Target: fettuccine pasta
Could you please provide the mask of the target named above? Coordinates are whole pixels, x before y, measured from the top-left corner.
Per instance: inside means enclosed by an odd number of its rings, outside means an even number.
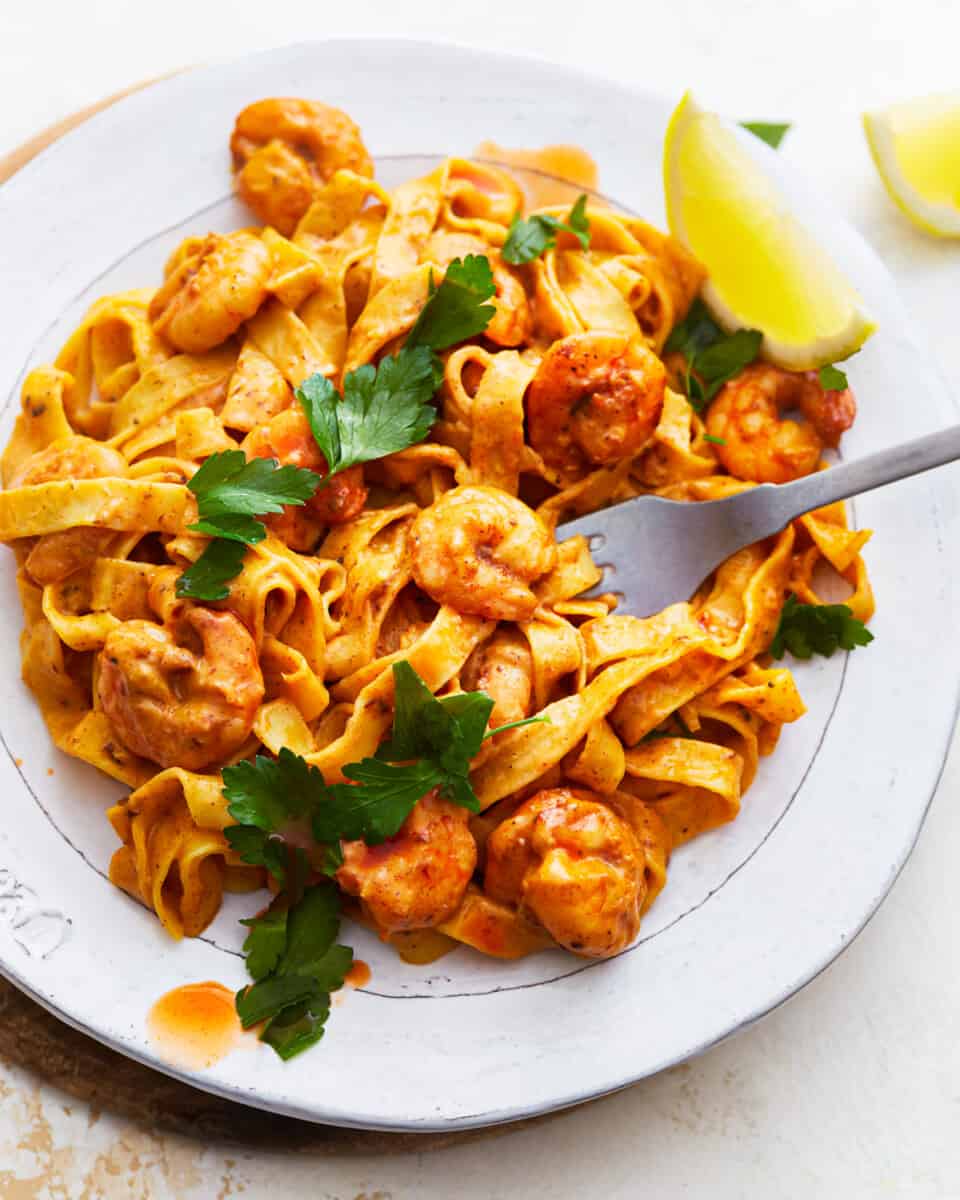
[[[869,534],[849,529],[839,504],[809,515],[726,561],[695,594],[646,619],[617,612],[616,596],[583,597],[602,577],[583,538],[556,539],[561,521],[646,492],[696,502],[815,469],[842,429],[836,409],[853,401],[758,362],[722,387],[705,415],[688,401],[681,361],[664,346],[700,291],[705,272],[678,243],[639,220],[588,199],[589,241],[569,228],[569,203],[541,192],[530,210],[519,169],[456,157],[390,191],[381,188],[357,127],[343,114],[308,101],[262,101],[241,113],[231,142],[239,192],[262,225],[187,239],[170,258],[159,286],[98,299],[55,360],[26,376],[16,427],[3,455],[0,536],[16,554],[24,616],[23,673],[57,746],[131,788],[107,815],[118,839],[110,879],[153,911],[172,937],[199,935],[217,912],[225,889],[258,889],[267,877],[233,848],[220,772],[227,765],[292,750],[333,784],[384,743],[393,721],[394,663],[407,662],[436,696],[482,691],[494,700],[490,729],[543,716],[485,740],[470,769],[476,814],[431,790],[383,845],[345,842],[335,878],[353,914],[400,948],[429,928],[436,950],[460,943],[508,960],[556,945],[586,957],[608,957],[628,946],[667,878],[672,849],[736,817],[761,759],[805,709],[791,673],[767,655],[787,594],[818,605],[824,568],[847,582],[854,616],[867,621],[874,605],[861,553]],[[323,472],[328,466],[293,391],[313,375],[337,385],[402,347],[452,262],[486,258],[496,289],[485,329],[440,351],[433,429],[409,447],[340,472],[304,504],[263,516],[267,536],[247,546],[223,600],[184,597],[177,583],[210,545],[189,483],[210,456],[232,451]],[[513,218],[523,212],[549,218],[543,251],[519,264],[504,256]],[[782,420],[786,407],[802,407],[806,425]]]

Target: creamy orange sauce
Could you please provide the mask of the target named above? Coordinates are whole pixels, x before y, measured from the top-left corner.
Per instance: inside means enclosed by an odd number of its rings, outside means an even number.
[[[181,986],[166,993],[154,1004],[148,1016],[147,1025],[150,1039],[160,1056],[176,1065],[196,1070],[207,1068],[219,1061],[238,1045],[244,1035],[236,1012],[233,992],[217,982],[207,981]]]
[[[518,149],[503,147],[493,141],[483,141],[476,147],[476,157],[543,172],[569,182],[571,186],[548,179],[541,179],[525,174],[517,176],[531,208],[572,203],[581,189],[596,190],[598,185],[598,173],[595,161],[584,149],[573,145],[551,145],[536,149]]]
[[[368,964],[362,960],[355,959],[351,967],[345,977],[345,982],[349,985],[355,988],[362,988],[370,981],[371,975],[371,970]]]
[[[389,934],[385,939],[395,948],[399,957],[405,962],[416,965],[425,965],[437,960],[456,948],[457,942],[436,930],[430,928],[407,931],[400,931]]]

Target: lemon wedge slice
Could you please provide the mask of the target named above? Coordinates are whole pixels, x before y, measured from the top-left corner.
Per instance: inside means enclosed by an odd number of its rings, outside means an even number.
[[[715,114],[701,109],[687,92],[673,114],[666,133],[663,169],[669,230],[705,265],[709,275],[702,294],[713,315],[728,332],[741,328],[755,328],[763,332],[762,354],[771,362],[799,371],[838,361],[856,352],[875,329],[858,294],[789,208],[786,198],[731,128]]]
[[[920,227],[938,236],[960,237],[960,93],[931,96],[899,104],[884,110],[865,113],[863,119],[866,136],[876,166],[891,197],[907,216]]]

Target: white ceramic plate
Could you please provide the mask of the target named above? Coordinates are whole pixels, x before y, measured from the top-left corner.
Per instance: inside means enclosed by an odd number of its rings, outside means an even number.
[[[890,887],[912,847],[940,772],[954,720],[958,659],[955,557],[948,551],[958,523],[951,476],[940,473],[863,498],[856,504],[859,522],[879,530],[867,553],[880,606],[870,649],[797,667],[798,680],[810,710],[765,763],[737,821],[676,852],[667,887],[646,919],[639,943],[614,961],[593,966],[556,952],[505,965],[462,950],[423,969],[405,965],[362,930],[347,929],[359,955],[373,966],[370,986],[335,1005],[322,1046],[285,1066],[265,1046],[236,1052],[199,1075],[175,1071],[156,1058],[146,1037],[145,1016],[162,991],[212,977],[234,989],[245,982],[237,917],[250,910],[249,898],[232,899],[204,938],[174,945],[150,914],[109,885],[104,874],[115,842],[102,813],[119,788],[53,750],[34,702],[20,681],[13,558],[0,563],[0,593],[7,619],[0,641],[0,970],[59,1016],[126,1054],[234,1099],[317,1121],[393,1129],[428,1130],[483,1125],[540,1113],[614,1090],[697,1053],[775,1008],[823,969],[860,930]],[[0,441],[9,436],[24,370],[52,357],[93,296],[157,280],[166,251],[185,233],[245,223],[229,196],[227,139],[235,113],[252,99],[274,94],[318,96],[357,118],[375,157],[468,151],[485,136],[509,145],[579,142],[598,158],[603,191],[662,225],[660,158],[664,127],[677,96],[660,98],[540,62],[445,46],[393,41],[344,41],[298,46],[176,77],[122,101],[56,144],[0,190],[4,259],[0,311],[0,379],[6,399]],[[810,224],[853,278],[879,321],[880,331],[850,367],[862,413],[844,448],[853,457],[956,420],[951,401],[885,270],[867,246],[765,147],[755,143]],[[390,161],[385,182],[396,183],[403,164]]]

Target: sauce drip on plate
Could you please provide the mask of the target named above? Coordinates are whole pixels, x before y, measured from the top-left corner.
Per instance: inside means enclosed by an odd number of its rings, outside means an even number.
[[[355,988],[362,988],[370,981],[371,975],[371,969],[367,963],[359,959],[355,959],[351,967],[345,977],[345,982],[349,985]]]
[[[515,149],[503,147],[492,141],[484,141],[477,146],[475,153],[477,157],[509,165],[541,172],[569,182],[569,186],[562,182],[521,173],[518,178],[531,208],[555,205],[571,205],[581,190],[597,190],[598,176],[595,160],[584,150],[574,145],[550,145],[535,150]]]
[[[196,1070],[213,1066],[238,1045],[244,1033],[236,1012],[233,992],[217,982],[207,981],[181,986],[166,993],[152,1006],[147,1021],[149,1037],[161,1057],[176,1065]]]

